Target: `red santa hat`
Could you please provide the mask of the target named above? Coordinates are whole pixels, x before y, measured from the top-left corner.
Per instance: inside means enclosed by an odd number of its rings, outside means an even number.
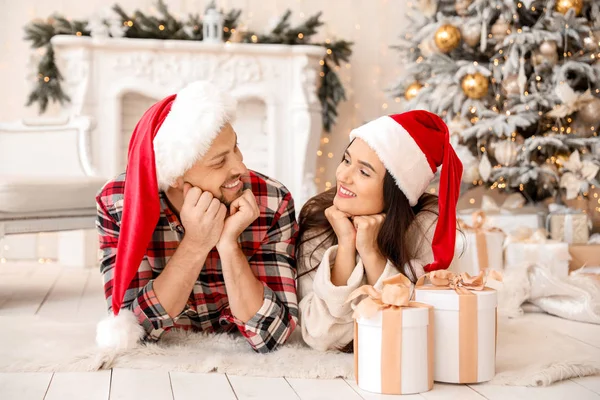
[[[159,190],[165,190],[204,156],[224,125],[234,119],[236,102],[211,82],[199,81],[190,84],[174,95],[169,96],[153,105],[141,118],[134,130],[129,145],[123,208],[115,265],[113,271],[111,302],[113,314],[98,324],[96,340],[100,347],[118,348],[122,349],[135,346],[143,336],[144,332],[132,311],[121,309],[126,291],[134,278],[145,254],[160,216]]]
[[[411,206],[415,206],[433,178],[438,168],[442,167],[439,185],[439,215],[432,243],[434,262],[424,267],[426,272],[448,268],[454,256],[456,229],[456,207],[459,195],[463,167],[449,141],[449,134],[447,126],[439,116],[423,110],[417,110],[381,117],[353,130],[350,135],[351,140],[359,138],[366,142],[377,154],[389,173],[391,174],[400,190],[405,194]]]

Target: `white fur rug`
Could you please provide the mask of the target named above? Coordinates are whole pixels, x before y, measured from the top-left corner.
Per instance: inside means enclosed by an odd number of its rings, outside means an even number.
[[[295,332],[289,343],[278,351],[265,355],[254,353],[241,336],[224,334],[214,335],[180,332],[167,333],[158,344],[150,344],[125,352],[101,351],[94,347],[95,323],[68,323],[44,320],[36,317],[0,317],[0,372],[69,371],[90,371],[113,368],[163,369],[173,371],[202,372],[214,372],[252,376],[306,378],[353,378],[353,356],[349,354],[316,352],[306,347]],[[505,385],[538,386],[573,377],[590,375],[600,373],[600,363],[599,350],[578,341],[536,328],[524,318],[510,320],[501,318],[498,335],[497,374],[492,383]]]

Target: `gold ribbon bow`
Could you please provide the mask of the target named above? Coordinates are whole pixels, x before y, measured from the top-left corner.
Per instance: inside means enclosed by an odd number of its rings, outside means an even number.
[[[504,247],[512,243],[532,243],[536,244],[553,243],[558,243],[558,241],[552,240],[547,238],[548,233],[545,229],[541,228],[534,230],[528,227],[519,227],[513,231],[506,238],[504,243]]]
[[[377,291],[373,286],[369,285],[362,286],[351,293],[347,300],[348,302],[353,300],[362,295],[367,295],[367,297],[360,301],[355,307],[353,318],[357,319],[358,317],[369,318],[375,315],[378,311],[390,308],[394,308],[405,307],[409,305],[412,292],[412,283],[404,274],[399,274],[383,280],[382,292]]]
[[[494,199],[487,195],[483,195],[482,199],[481,208],[482,210],[500,213],[503,212],[510,212],[523,207],[525,204],[525,198],[519,193],[513,193],[505,199],[502,205],[497,204]]]
[[[488,272],[482,271],[476,276],[472,276],[465,272],[456,275],[454,272],[445,270],[440,270],[436,271],[433,271],[420,277],[415,286],[418,288],[423,286],[427,277],[433,286],[426,289],[443,290],[453,289],[460,295],[473,295],[472,290],[480,291],[485,289],[487,280],[490,279],[502,282],[502,275],[499,271],[493,270],[489,270]]]

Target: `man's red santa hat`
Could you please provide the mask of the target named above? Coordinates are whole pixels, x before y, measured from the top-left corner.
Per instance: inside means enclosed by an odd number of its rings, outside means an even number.
[[[415,206],[433,179],[438,167],[442,167],[439,185],[439,215],[432,243],[434,262],[424,267],[426,272],[448,268],[454,256],[456,229],[456,207],[459,195],[463,167],[449,141],[449,134],[447,126],[439,116],[423,110],[416,110],[398,114],[380,117],[352,131],[349,139],[360,138],[376,152],[384,165],[408,200],[411,206]]]
[[[158,102],[146,111],[134,129],[129,145],[124,198],[116,258],[113,273],[111,293],[112,315],[98,324],[96,340],[99,347],[122,348],[134,347],[145,334],[133,312],[122,308],[126,291],[136,274],[160,217],[159,190],[166,190],[197,161],[204,156],[225,124],[234,119],[236,102],[215,85],[205,81],[198,81],[190,84],[177,93]]]

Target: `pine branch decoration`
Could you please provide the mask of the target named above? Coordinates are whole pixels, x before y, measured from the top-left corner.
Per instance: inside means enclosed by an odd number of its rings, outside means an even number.
[[[329,132],[334,124],[337,116],[337,108],[340,102],[346,99],[345,90],[336,72],[342,62],[348,62],[351,55],[353,43],[344,40],[322,43],[310,43],[311,39],[323,24],[320,12],[313,15],[297,26],[292,27],[290,23],[291,11],[287,10],[280,18],[278,23],[270,32],[263,34],[248,32],[243,35],[242,42],[253,43],[296,45],[316,45],[326,48],[321,74],[321,85],[318,92],[318,96],[322,105],[323,125],[324,129]],[[27,106],[38,103],[42,114],[51,100],[62,104],[71,100],[61,87],[62,77],[56,65],[51,40],[53,36],[61,34],[68,35],[89,36],[90,32],[87,28],[87,21],[72,21],[59,15],[54,15],[46,21],[35,20],[24,27],[26,40],[31,42],[33,48],[46,48],[46,53],[39,62],[36,86],[29,95]],[[170,13],[165,0],[157,0],[158,16],[148,15],[139,9],[129,14],[117,3],[111,8],[124,28],[124,37],[128,38],[174,40],[203,40],[203,24],[201,16],[197,14],[189,14],[186,20],[180,20]],[[224,39],[229,40],[233,30],[237,29],[241,13],[241,9],[232,9],[226,12],[221,9],[221,13],[224,17]],[[205,9],[217,8],[214,0]]]

